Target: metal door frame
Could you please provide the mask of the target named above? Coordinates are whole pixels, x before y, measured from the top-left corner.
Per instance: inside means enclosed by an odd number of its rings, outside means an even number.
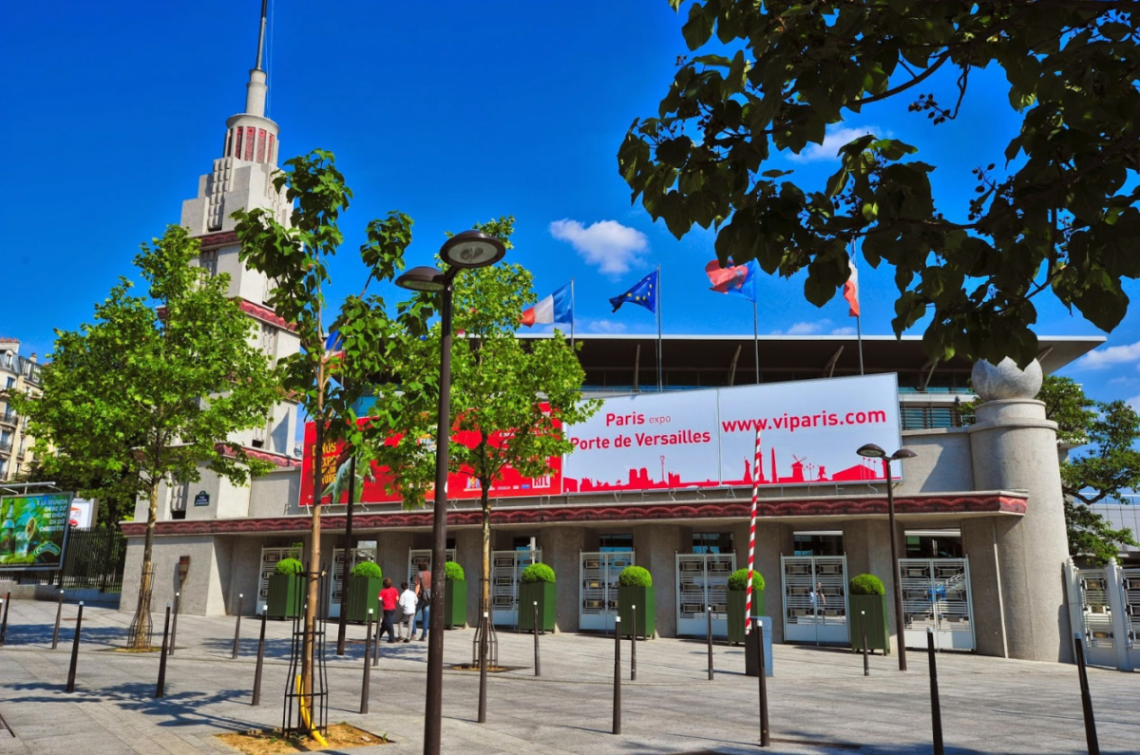
[[[625,567],[635,565],[635,550],[613,551],[579,552],[579,630],[613,632],[618,611],[618,576]],[[601,606],[587,606],[588,601],[597,599],[587,593],[591,590],[601,590],[600,602]],[[587,569],[597,568],[600,572],[597,577],[598,584],[594,586],[588,584],[593,578],[587,576]],[[593,568],[587,563],[592,559],[596,559],[599,564]],[[596,612],[586,612],[597,608]]]
[[[258,590],[256,604],[257,613],[262,615],[267,609],[267,599],[269,578],[274,572],[274,566],[279,561],[291,557],[300,559],[302,549],[291,547],[279,546],[277,547],[262,547],[260,565]],[[272,560],[267,560],[267,556],[273,556]]]
[[[727,579],[736,569],[736,554],[732,553],[692,553],[675,555],[675,577],[677,636],[707,636],[707,607],[712,606],[712,634],[717,637],[728,637],[727,604]],[[682,587],[684,578],[694,579],[693,586],[699,585],[699,612],[683,610],[690,605],[685,601]],[[710,562],[728,561],[727,571],[722,566],[714,574],[710,568]],[[685,561],[692,563],[700,562],[701,569],[683,569],[682,565]]]
[[[533,563],[542,563],[542,548],[535,549],[492,551],[491,558],[491,619],[494,625],[501,626],[517,627],[519,598],[518,591],[519,580],[522,570]],[[500,587],[510,588],[499,592]]]
[[[935,649],[951,650],[976,651],[976,640],[971,581],[968,558],[906,558],[899,560],[899,578],[902,589],[906,648],[927,649],[927,628],[933,628]],[[953,616],[961,617],[962,613],[943,610],[950,602],[946,597],[946,590],[938,578],[938,568],[961,564],[966,606],[965,617],[968,631],[958,628],[950,628],[962,622],[949,620]],[[914,568],[924,567],[929,569],[929,578],[915,577],[902,578],[903,570],[909,567]],[[926,580],[925,586],[916,585],[908,592],[908,580]],[[929,619],[915,621],[915,617],[928,615]]]
[[[782,582],[784,642],[850,645],[848,631],[849,603],[848,599],[847,560],[844,556],[781,556],[781,578]],[[838,614],[836,604],[829,606],[814,598],[815,586],[822,578],[818,566],[840,565],[839,583],[827,587],[837,587],[842,599],[842,609]],[[804,591],[802,580],[790,578],[788,571],[789,566],[805,566],[809,568],[810,576]]]

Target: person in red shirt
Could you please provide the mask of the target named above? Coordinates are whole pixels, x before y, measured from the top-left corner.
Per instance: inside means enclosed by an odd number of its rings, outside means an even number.
[[[383,620],[377,635],[377,642],[382,634],[387,631],[389,637],[388,642],[393,643],[397,642],[393,622],[398,600],[398,592],[389,578],[384,578],[383,583],[383,588],[378,595],[383,613]]]

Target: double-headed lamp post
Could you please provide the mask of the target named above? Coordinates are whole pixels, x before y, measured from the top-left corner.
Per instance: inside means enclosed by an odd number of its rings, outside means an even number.
[[[453,280],[461,269],[487,267],[503,259],[506,249],[500,241],[479,231],[470,230],[453,236],[441,247],[440,256],[448,266],[445,272],[426,266],[415,267],[401,275],[395,283],[402,288],[423,292],[441,293],[441,348],[436,453],[436,474],[433,525],[432,569],[424,740],[423,755],[439,755],[441,742],[442,684],[445,574],[447,523],[447,489],[450,424],[451,343]]]
[[[887,491],[889,530],[894,590],[894,604],[896,619],[896,630],[898,641],[898,658],[900,671],[907,671],[905,640],[905,623],[903,608],[900,567],[898,555],[891,467],[890,462],[915,457],[915,453],[904,447],[889,455],[880,447],[874,444],[866,444],[858,449],[857,453],[862,457],[882,459]]]

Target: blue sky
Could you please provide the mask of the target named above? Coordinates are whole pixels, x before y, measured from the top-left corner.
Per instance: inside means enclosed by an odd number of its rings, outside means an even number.
[[[368,220],[399,208],[417,221],[410,262],[428,261],[448,231],[502,214],[517,216],[514,260],[532,269],[539,298],[575,277],[579,331],[654,332],[653,315],[633,306],[612,315],[608,301],[661,264],[664,329],[673,333],[752,332],[748,302],[709,292],[702,266],[713,257],[713,233],[696,229],[679,242],[629,201],[629,190],[617,173],[615,151],[634,117],[654,114],[684,49],[679,18],[664,2],[325,3],[273,0],[267,60],[270,80],[269,116],[280,123],[283,158],[321,147],[334,151],[356,198],[341,220],[347,243],[333,269],[335,292],[358,291],[365,274],[355,252]],[[243,109],[245,83],[255,55],[257,0],[201,0],[195,3],[65,2],[12,5],[0,30],[1,95],[6,107],[0,130],[12,166],[0,210],[6,234],[2,258],[8,295],[0,299],[0,334],[21,339],[23,354],[49,352],[55,328],[78,328],[121,275],[130,276],[137,246],[179,220],[181,207],[221,149],[225,118]],[[970,168],[997,161],[1017,127],[1000,71],[971,77],[971,93],[958,120],[933,128],[924,115],[906,113],[907,101],[875,105],[805,155],[775,158],[769,167],[791,169],[801,185],[819,185],[835,169],[837,145],[868,129],[919,146],[919,158],[940,166],[934,175],[936,199],[949,218],[960,217],[973,187]],[[1133,311],[1098,355],[1066,370],[1098,398],[1140,398],[1140,319]],[[761,333],[827,334],[854,326],[841,296],[820,310],[802,300],[802,280],[762,279]],[[864,334],[889,334],[895,294],[891,269],[860,268]],[[1039,335],[1093,335],[1097,328],[1053,302],[1041,302]],[[953,74],[938,74],[926,88],[946,92]]]

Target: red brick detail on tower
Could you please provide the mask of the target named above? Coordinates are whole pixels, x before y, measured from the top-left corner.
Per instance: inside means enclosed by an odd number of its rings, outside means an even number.
[[[569,523],[728,519],[746,520],[750,510],[750,501],[696,501],[687,503],[562,505],[502,508],[492,511],[491,520],[493,525],[512,524],[543,525]],[[896,513],[912,515],[980,514],[1025,515],[1027,499],[1016,495],[1000,494],[961,494],[948,496],[903,497],[896,499]],[[181,520],[156,523],[156,536],[255,533],[301,533],[309,531],[311,520],[308,516],[218,520]],[[758,504],[758,515],[768,518],[783,517],[886,515],[886,498],[836,498],[773,500]],[[382,513],[355,513],[354,529],[377,529],[428,528],[432,526],[432,511],[425,509],[418,511],[394,511]],[[478,526],[481,521],[481,509],[473,508],[448,511],[448,526]],[[342,514],[321,517],[322,530],[343,531],[346,521]],[[125,536],[132,537],[145,536],[146,522],[131,522],[120,525]]]

